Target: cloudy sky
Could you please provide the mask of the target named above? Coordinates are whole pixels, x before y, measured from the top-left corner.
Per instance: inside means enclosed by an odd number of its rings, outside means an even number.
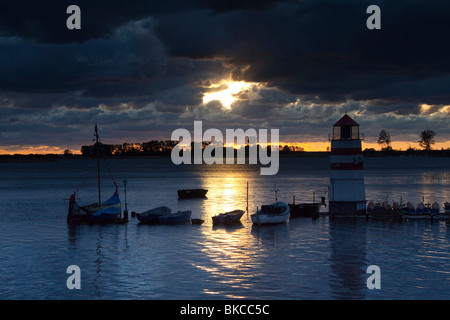
[[[176,128],[192,129],[194,120],[202,120],[204,129],[279,128],[281,142],[300,143],[309,148],[326,149],[332,125],[346,112],[361,125],[366,147],[375,143],[382,128],[389,131],[396,148],[418,147],[419,131],[429,128],[436,131],[437,148],[450,146],[450,2],[413,0],[313,0],[279,1],[261,0],[235,1],[177,0],[153,1],[73,0],[37,1],[17,0],[0,3],[0,153],[61,151],[67,148],[79,152],[80,146],[92,143],[93,124],[98,123],[102,141],[106,143],[141,142],[154,139],[167,140]],[[77,4],[81,10],[81,30],[70,30],[66,28],[67,6]],[[373,3],[381,7],[381,30],[368,30],[366,8]]]

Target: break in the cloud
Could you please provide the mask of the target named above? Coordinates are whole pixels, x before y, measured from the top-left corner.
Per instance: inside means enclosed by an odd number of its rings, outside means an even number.
[[[94,123],[99,123],[104,140],[110,142],[136,142],[154,139],[169,139],[172,131],[179,127],[191,128],[194,120],[204,120],[205,126],[220,128],[280,128],[281,140],[293,142],[325,142],[332,125],[344,112],[351,114],[361,125],[368,143],[375,142],[381,129],[389,129],[393,140],[409,141],[415,146],[421,129],[432,128],[438,133],[437,140],[450,145],[450,92],[450,4],[440,1],[301,0],[297,1],[140,1],[46,1],[42,3],[23,0],[3,4],[0,14],[0,146],[9,150],[15,146],[46,146],[75,149],[89,141]],[[231,108],[217,101],[204,102],[204,93],[222,91],[228,85],[224,80],[251,83],[233,96]],[[366,7],[378,3],[382,12],[382,30],[366,29]],[[65,23],[68,16],[65,11],[69,4],[78,4],[82,13],[82,30],[68,30]]]

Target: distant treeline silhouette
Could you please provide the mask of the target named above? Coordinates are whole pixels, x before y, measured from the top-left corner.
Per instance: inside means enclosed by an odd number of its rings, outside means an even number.
[[[106,156],[139,156],[137,155],[145,156],[166,155],[170,155],[173,148],[177,143],[177,142],[169,140],[162,141],[152,140],[151,141],[140,143],[106,144],[99,142],[99,148],[101,155]],[[92,156],[97,154],[97,147],[96,143],[89,146],[81,146],[81,152],[82,156]]]
[[[177,143],[172,141],[157,141],[153,140],[142,144],[132,143],[115,144],[113,145],[99,143],[99,149],[102,157],[130,157],[153,156],[166,156],[170,157],[172,149]],[[0,155],[0,162],[21,162],[50,161],[55,161],[61,158],[95,157],[97,154],[96,144],[81,147],[81,155],[77,154],[72,154],[70,150],[65,150],[63,154],[27,154],[29,155],[18,154]],[[365,148],[362,153],[365,157],[406,156],[429,157],[450,157],[450,148],[438,150],[419,150],[411,147],[406,150],[396,150],[391,148],[386,150],[376,150],[373,148]],[[280,156],[295,156],[306,157],[329,156],[331,151],[305,151],[300,147],[282,145],[279,150]],[[248,145],[245,152],[248,156]],[[236,148],[234,151],[236,156],[237,151]],[[222,151],[226,156],[226,150]],[[270,155],[270,149],[267,154]]]
[[[107,144],[99,143],[99,149],[101,156],[112,157],[120,156],[124,157],[145,156],[170,156],[173,148],[179,143],[176,141],[166,140],[162,141],[152,140],[147,142],[139,143]],[[406,150],[396,150],[391,148],[383,149],[379,151],[372,148],[366,148],[363,152],[363,156],[398,156],[402,155],[413,156],[442,156],[446,157],[450,156],[450,149],[434,150],[419,150],[411,147]],[[329,155],[329,151],[320,151],[316,152],[306,151],[301,147],[288,145],[279,145],[279,152],[281,156],[325,156]],[[81,155],[84,157],[92,157],[97,155],[97,144],[81,147]],[[249,151],[249,146],[245,145],[245,153],[248,157]],[[202,149],[206,147],[209,143],[203,141]],[[69,151],[64,153],[66,157],[72,156]],[[226,148],[223,148],[223,155],[226,156]],[[237,155],[238,149],[234,148],[234,154]],[[271,152],[270,145],[268,148],[268,156]],[[192,149],[194,143],[190,143]],[[258,148],[262,148],[258,144]],[[214,156],[214,152],[211,154]]]
[[[101,155],[104,156],[170,156],[173,148],[179,143],[176,141],[166,140],[162,141],[154,140],[151,141],[140,143],[105,144],[100,142],[98,146]],[[298,146],[280,145],[279,150],[280,154],[293,153],[305,153],[304,148]],[[83,146],[81,148],[81,155],[85,157],[95,156],[97,153],[97,146],[95,142],[93,145]],[[245,145],[246,155],[249,151],[249,146]],[[202,149],[208,145],[208,142],[203,142]],[[66,150],[65,155],[70,156],[69,150]],[[226,154],[226,148],[223,149],[224,155]],[[269,146],[268,152],[272,151],[270,146]],[[193,147],[194,141],[191,145],[191,149]],[[259,144],[257,148],[262,148]],[[234,151],[237,152],[236,147]]]
[[[411,147],[406,150],[396,150],[391,148],[389,149],[376,150],[373,148],[367,148],[363,150],[363,155],[367,157],[373,157],[396,156],[420,156],[443,157],[450,157],[450,148],[438,150],[419,150]]]

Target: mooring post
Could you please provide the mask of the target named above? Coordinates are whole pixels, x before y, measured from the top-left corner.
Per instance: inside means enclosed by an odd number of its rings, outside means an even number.
[[[124,213],[124,220],[127,221],[128,221],[128,217],[127,202],[127,180],[123,180],[124,185],[125,189],[124,191],[125,195],[125,209],[123,213]]]

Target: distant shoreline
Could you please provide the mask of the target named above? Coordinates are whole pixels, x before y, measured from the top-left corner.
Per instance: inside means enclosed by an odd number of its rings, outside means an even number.
[[[80,154],[71,155],[55,154],[31,154],[27,155],[17,154],[11,155],[0,155],[0,163],[15,162],[53,162],[65,159],[88,159],[91,158]],[[390,151],[378,151],[367,149],[362,152],[364,157],[398,157],[402,156],[415,157],[450,157],[450,150],[432,150],[428,151],[422,150],[418,150],[398,151],[394,150]],[[280,157],[326,157],[330,156],[330,151],[292,151],[286,152],[280,151],[279,153]],[[157,158],[170,158],[170,153],[160,153],[162,154],[144,155],[109,155],[103,158],[114,159],[134,159]]]

